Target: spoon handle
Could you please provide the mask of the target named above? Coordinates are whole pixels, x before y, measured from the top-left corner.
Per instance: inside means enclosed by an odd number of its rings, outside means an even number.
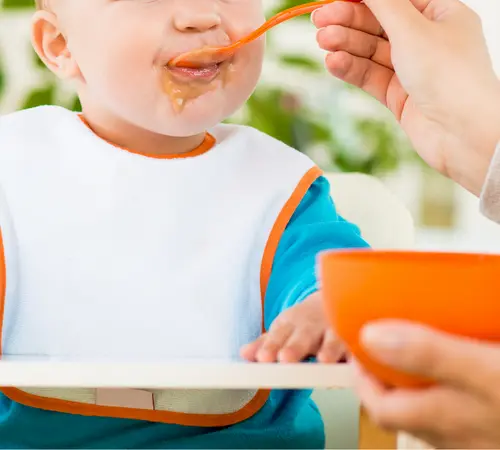
[[[174,58],[169,63],[168,65],[182,67],[197,67],[200,63],[217,62],[235,53],[241,47],[258,38],[270,29],[281,23],[297,16],[309,13],[324,5],[337,1],[339,0],[318,0],[293,7],[285,10],[277,14],[268,20],[257,29],[248,35],[230,45],[221,47],[207,47],[185,53]],[[363,0],[341,0],[344,1],[359,3]]]
[[[296,6],[280,12],[268,20],[260,27],[248,35],[238,41],[227,47],[227,50],[236,49],[258,38],[270,29],[283,22],[300,15],[307,14],[324,5],[334,2],[338,0],[320,0]],[[347,0],[350,1],[358,2],[361,0]]]

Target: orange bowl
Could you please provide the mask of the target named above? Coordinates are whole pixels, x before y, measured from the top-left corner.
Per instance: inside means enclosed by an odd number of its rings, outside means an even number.
[[[330,322],[353,356],[371,373],[388,386],[419,388],[433,383],[429,380],[397,371],[375,361],[365,352],[359,342],[359,333],[366,323],[382,319],[402,319],[424,324],[452,334],[488,341],[500,341],[500,302],[496,288],[500,274],[500,255],[493,255],[423,252],[362,250],[329,251],[320,255],[320,277],[326,309]]]

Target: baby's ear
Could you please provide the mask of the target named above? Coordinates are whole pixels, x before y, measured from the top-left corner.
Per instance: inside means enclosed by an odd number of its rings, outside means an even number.
[[[59,77],[63,79],[71,79],[79,76],[79,69],[71,54],[67,45],[67,41],[59,26],[57,17],[53,12],[45,10],[38,10],[34,15],[32,21],[32,43],[35,50],[39,57],[49,69]]]

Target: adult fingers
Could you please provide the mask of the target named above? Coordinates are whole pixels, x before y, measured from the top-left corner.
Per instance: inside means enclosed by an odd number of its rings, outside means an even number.
[[[471,395],[452,388],[438,386],[423,390],[385,389],[366,374],[359,373],[356,380],[356,391],[360,399],[373,421],[383,428],[392,431],[404,431],[417,436],[428,442],[435,444],[457,439],[465,439],[466,435],[475,429],[475,422],[479,423],[484,419],[483,409],[479,401]]]
[[[417,39],[420,35],[421,28],[426,24],[426,19],[421,13],[433,0],[364,0],[364,2],[371,11],[387,34],[390,40],[395,39]]]
[[[330,25],[318,31],[317,36],[317,41],[321,49],[333,52],[336,51],[344,51],[353,55],[371,60],[381,65],[393,70],[393,65],[391,59],[391,50],[390,43],[381,37],[370,34],[338,25]]]
[[[430,378],[459,388],[483,392],[500,382],[500,346],[476,341],[447,334],[419,325],[395,321],[385,321],[367,326],[362,332],[361,337],[364,347],[377,359],[398,369]]]
[[[382,104],[387,105],[387,94],[394,72],[387,68],[368,59],[359,57],[343,51],[329,53],[326,57],[326,66],[330,73],[336,77],[348,83],[360,88],[380,101]]]
[[[328,4],[314,11],[311,17],[314,25],[318,28],[323,28],[332,25],[337,25],[365,32],[372,35],[379,36],[383,36],[383,29],[380,23],[366,5],[361,3],[339,2]]]

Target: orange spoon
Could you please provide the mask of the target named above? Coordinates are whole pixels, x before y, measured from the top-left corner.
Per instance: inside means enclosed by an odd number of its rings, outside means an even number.
[[[191,68],[195,68],[221,62],[229,58],[240,48],[258,38],[270,29],[281,23],[297,16],[313,12],[316,9],[326,4],[332,3],[338,0],[319,0],[290,8],[279,13],[265,22],[264,24],[252,33],[228,46],[218,47],[205,47],[184,53],[172,59],[168,65],[171,66]],[[362,0],[346,0],[353,2],[359,2]]]

